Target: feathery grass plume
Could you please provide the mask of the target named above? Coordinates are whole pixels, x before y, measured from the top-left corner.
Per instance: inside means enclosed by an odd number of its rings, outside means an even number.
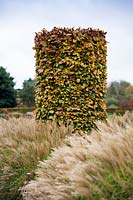
[[[57,147],[61,144],[66,135],[71,135],[73,130],[71,126],[66,127],[60,123],[60,128],[55,121],[47,122],[45,123],[37,122],[33,119],[21,118],[17,119],[15,118],[11,118],[8,120],[0,119],[0,200],[13,200],[20,199],[20,193],[19,188],[23,186],[28,181],[34,178],[34,171],[36,168],[39,161],[46,158],[50,152],[52,148]]]
[[[133,199],[133,122],[133,113],[128,113],[121,117],[115,117],[111,120],[107,120],[107,123],[99,122],[98,123],[99,130],[97,131],[93,130],[91,135],[85,135],[82,137],[78,135],[74,135],[65,140],[65,144],[54,151],[49,158],[45,161],[41,161],[39,165],[36,173],[37,177],[24,187],[22,189],[23,199],[26,200],[91,200],[97,200],[101,199],[106,200],[126,200]]]

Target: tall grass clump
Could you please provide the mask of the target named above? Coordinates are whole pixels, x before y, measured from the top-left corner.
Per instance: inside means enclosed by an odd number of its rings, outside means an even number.
[[[66,127],[61,123],[59,128],[54,120],[50,122],[46,123],[37,122],[33,119],[21,118],[16,119],[11,117],[9,120],[0,119],[0,200],[14,200],[21,199],[20,191],[19,189],[28,181],[34,178],[34,171],[36,168],[39,161],[46,159],[52,148],[59,146],[62,142],[66,135],[72,134],[72,129],[70,126]]]
[[[106,123],[98,122],[97,126],[99,127],[99,131],[92,131],[91,135],[85,135],[82,137],[78,135],[74,135],[65,140],[64,145],[55,150],[48,159],[40,163],[36,172],[36,176],[35,180],[30,181],[22,190],[24,200],[94,200],[133,200],[133,113],[128,113],[121,117],[115,117],[111,120],[107,120]]]

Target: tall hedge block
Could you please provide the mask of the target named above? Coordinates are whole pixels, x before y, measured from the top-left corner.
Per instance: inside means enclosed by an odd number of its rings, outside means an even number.
[[[100,30],[86,29],[53,28],[52,32],[44,29],[40,32],[36,34],[35,39],[35,44],[34,48],[36,52],[35,54],[36,62],[36,118],[44,120],[51,120],[55,115],[57,121],[69,121],[73,123],[75,129],[79,129],[87,131],[94,127],[95,127],[95,121],[99,119],[105,119],[106,115],[105,107],[106,81],[107,75],[106,58],[107,50],[106,41],[105,37],[106,33]]]

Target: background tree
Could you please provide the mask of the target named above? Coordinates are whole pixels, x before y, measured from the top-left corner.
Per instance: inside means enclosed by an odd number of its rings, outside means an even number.
[[[23,84],[23,88],[19,91],[19,95],[24,106],[25,105],[30,107],[31,106],[35,106],[35,88],[34,79],[33,81],[30,77],[29,79],[24,81]]]
[[[111,82],[110,86],[108,88],[107,95],[110,97],[114,97],[118,99],[119,99],[126,96],[126,88],[132,85],[128,82],[121,80],[123,81],[118,82],[118,81]]]
[[[126,94],[129,98],[133,98],[133,85],[131,85],[127,87],[126,90]]]
[[[114,107],[112,108],[118,107],[118,100],[116,98],[112,97],[108,98],[110,97],[106,98],[107,107]]]
[[[6,73],[6,69],[4,67],[0,66],[0,108],[5,108],[12,107],[16,106],[16,92],[14,88],[15,84],[13,80],[15,79],[9,75],[11,74],[7,72]]]
[[[107,92],[107,96],[110,97],[114,97],[118,96],[119,92],[119,82],[115,81],[113,83],[112,81],[108,88]]]
[[[123,81],[118,82],[118,81],[111,82],[111,83],[108,88],[107,92],[107,96],[106,100],[107,102],[107,106],[110,107],[115,106],[128,109],[129,108],[133,108],[132,100],[133,98],[133,86],[128,82],[121,80]]]
[[[133,98],[130,98],[128,102],[128,107],[132,109],[133,107]]]

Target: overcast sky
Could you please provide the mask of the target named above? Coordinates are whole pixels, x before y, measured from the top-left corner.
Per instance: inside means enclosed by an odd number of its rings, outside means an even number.
[[[108,82],[116,80],[125,80],[133,84],[133,0],[0,0],[0,65],[6,68],[15,79],[16,84],[16,88],[21,88],[23,81],[29,78],[34,78],[35,74],[35,66],[34,51],[31,49],[34,45],[34,39],[35,33],[45,28],[50,31],[54,26],[59,27],[74,27],[89,28],[87,27],[98,28],[107,31],[108,51],[108,55],[107,59],[108,63]]]

